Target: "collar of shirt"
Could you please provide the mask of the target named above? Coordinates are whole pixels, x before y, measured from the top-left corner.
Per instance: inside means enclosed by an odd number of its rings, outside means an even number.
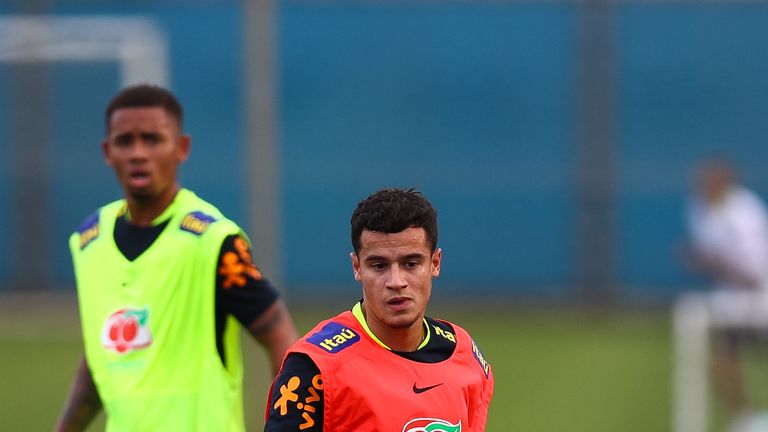
[[[362,310],[362,299],[360,302],[356,303],[352,309],[352,313],[368,335],[379,345],[386,349],[391,351],[391,348],[385,344],[372,332],[367,324],[365,317]],[[425,318],[422,318],[425,331],[425,336],[422,342],[417,349],[417,350],[421,349],[428,344],[431,336],[431,332]]]
[[[181,194],[186,193],[186,189],[181,188],[177,193],[172,201],[164,211],[153,220],[150,226],[154,227],[163,223],[170,219],[174,214],[178,206],[178,198]],[[131,216],[126,203],[124,203],[117,216],[120,217],[124,217],[126,221],[131,222]]]

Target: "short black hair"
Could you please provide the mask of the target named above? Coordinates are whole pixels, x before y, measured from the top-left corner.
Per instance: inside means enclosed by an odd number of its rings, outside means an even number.
[[[115,111],[124,108],[161,107],[173,117],[175,118],[180,128],[183,126],[183,107],[173,93],[162,87],[151,84],[138,84],[124,88],[116,95],[112,99],[107,107],[105,112],[106,130],[109,131],[111,117]]]
[[[376,192],[359,202],[351,217],[351,239],[354,251],[358,254],[361,247],[361,235],[364,230],[386,233],[398,233],[409,228],[421,228],[425,230],[427,243],[433,253],[437,249],[438,236],[437,212],[428,200],[418,191],[413,188],[408,189],[386,188]]]

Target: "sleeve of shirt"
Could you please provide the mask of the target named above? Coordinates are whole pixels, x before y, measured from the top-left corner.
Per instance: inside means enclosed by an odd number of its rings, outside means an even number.
[[[323,431],[323,413],[324,407],[323,384],[319,370],[313,361],[307,356],[303,354],[290,354],[286,359],[281,371],[275,379],[269,399],[265,432],[286,432],[290,431],[319,432]]]
[[[278,299],[279,295],[253,262],[250,246],[240,235],[230,235],[223,241],[219,256],[216,279],[216,308],[222,315],[231,314],[246,328]]]

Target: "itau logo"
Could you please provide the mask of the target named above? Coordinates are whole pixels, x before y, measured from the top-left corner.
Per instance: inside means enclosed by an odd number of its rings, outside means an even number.
[[[152,337],[148,326],[149,312],[147,307],[141,309],[133,308],[120,309],[109,316],[104,325],[101,336],[102,343],[105,348],[116,351],[118,353],[125,354],[133,350],[148,347],[152,342]]]
[[[409,421],[403,428],[402,432],[461,432],[462,428],[461,425],[461,420],[456,424],[452,424],[449,422],[441,419],[427,418],[420,418]]]

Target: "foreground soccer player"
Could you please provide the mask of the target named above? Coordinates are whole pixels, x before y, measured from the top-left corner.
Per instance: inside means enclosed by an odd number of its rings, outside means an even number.
[[[242,365],[238,343],[238,320],[270,353],[275,373],[288,347],[297,339],[294,324],[283,302],[251,260],[250,246],[243,231],[214,207],[178,184],[177,169],[190,153],[190,137],[182,132],[182,107],[171,93],[159,87],[141,85],[124,89],[111,102],[106,111],[107,135],[101,146],[107,163],[113,168],[124,191],[124,198],[102,207],[86,219],[70,239],[77,284],[85,352],[63,413],[56,427],[57,431],[83,431],[103,406],[106,413],[108,431],[244,431],[241,395]]]
[[[355,279],[362,284],[363,299],[348,311],[320,323],[291,348],[271,388],[266,409],[266,431],[384,431],[409,432],[424,431],[477,432],[484,430],[494,385],[491,367],[467,332],[455,324],[425,316],[433,279],[439,275],[442,251],[437,246],[438,231],[436,211],[423,195],[415,190],[386,189],[375,193],[359,203],[351,219],[352,265]]]

